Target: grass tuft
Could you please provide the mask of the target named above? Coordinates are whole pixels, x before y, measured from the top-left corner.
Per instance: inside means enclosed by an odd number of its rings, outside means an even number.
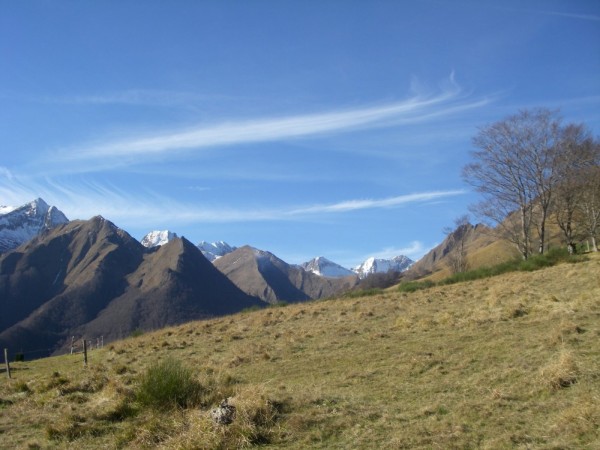
[[[140,405],[158,410],[166,408],[171,409],[177,407],[185,408],[197,405],[199,403],[204,390],[203,386],[196,379],[192,370],[184,365],[178,360],[172,357],[169,357],[162,361],[151,365],[141,377],[137,391],[136,398]]]
[[[577,382],[580,370],[571,351],[566,350],[562,350],[553,361],[541,369],[540,376],[543,383],[553,389],[567,388],[573,385]]]

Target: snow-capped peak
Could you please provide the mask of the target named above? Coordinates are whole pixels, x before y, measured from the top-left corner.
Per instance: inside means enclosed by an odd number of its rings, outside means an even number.
[[[171,239],[177,238],[177,234],[172,232],[168,230],[162,230],[160,231],[152,231],[144,236],[145,237],[141,240],[141,244],[146,247],[149,248],[160,246],[167,244]]]
[[[221,257],[236,250],[238,248],[230,245],[223,241],[219,241],[211,243],[205,241],[201,241],[197,246],[208,260],[212,262]]]
[[[54,206],[49,206],[42,198],[38,198],[33,201],[16,208],[4,206],[0,208],[0,252],[11,250],[28,241],[43,231],[69,221],[64,214]]]
[[[302,268],[307,271],[323,277],[338,278],[354,275],[354,272],[343,267],[338,264],[333,262],[322,256],[320,256],[302,264],[301,265]]]
[[[390,259],[386,259],[371,257],[366,260],[360,265],[352,269],[360,278],[364,278],[373,273],[386,273],[390,271],[398,272],[402,272],[408,269],[415,262],[403,255],[399,255]]]

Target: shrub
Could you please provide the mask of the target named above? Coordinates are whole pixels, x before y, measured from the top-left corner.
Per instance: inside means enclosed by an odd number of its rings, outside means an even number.
[[[379,295],[383,293],[383,290],[378,288],[372,288],[370,289],[366,289],[364,290],[362,289],[350,291],[345,294],[344,293],[344,297],[349,298],[357,298],[369,296]]]
[[[423,281],[414,281],[402,282],[398,287],[399,292],[414,292],[420,290],[430,288],[436,284],[429,280]]]
[[[132,331],[131,332],[129,336],[130,338],[134,338],[142,336],[144,333],[143,329],[137,328]]]
[[[198,404],[201,398],[203,391],[203,387],[194,376],[193,371],[174,358],[168,358],[163,361],[151,365],[142,376],[137,390],[136,397],[140,405],[156,409],[161,409],[179,407],[184,408]]]
[[[264,309],[262,308],[264,307],[257,305],[253,305],[245,308],[240,311],[243,314],[250,313]]]

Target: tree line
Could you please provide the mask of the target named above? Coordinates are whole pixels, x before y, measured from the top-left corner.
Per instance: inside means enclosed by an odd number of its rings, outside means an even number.
[[[472,207],[473,212],[498,230],[517,247],[523,259],[527,259],[535,252],[543,253],[547,248],[549,220],[554,220],[560,229],[564,241],[570,252],[575,252],[577,241],[590,240],[593,251],[598,251],[597,238],[600,227],[600,144],[585,124],[564,123],[558,112],[543,108],[523,110],[502,120],[480,128],[472,140],[475,150],[471,152],[473,161],[465,166],[462,173],[463,179],[482,195],[482,200]]]

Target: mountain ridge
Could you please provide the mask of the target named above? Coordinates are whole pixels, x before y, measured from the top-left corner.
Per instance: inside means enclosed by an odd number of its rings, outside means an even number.
[[[401,273],[404,272],[414,264],[413,260],[403,255],[399,255],[389,259],[371,257],[366,260],[360,265],[352,269],[362,279],[366,278],[368,275],[376,273],[386,273],[390,271]]]
[[[345,268],[342,266],[322,256],[318,256],[300,265],[306,271],[314,273],[315,275],[327,277],[338,278],[355,275],[353,271]]]
[[[243,246],[215,261],[215,266],[222,272],[235,284],[247,294],[256,296],[271,304],[281,301],[296,302],[327,297],[338,294],[355,286],[356,282],[354,275],[344,278],[327,278],[319,276],[305,270],[299,266],[289,264],[267,251],[257,249],[250,246]]]
[[[262,306],[263,302],[242,292],[209,262],[195,245],[183,238],[177,238],[160,247],[147,249],[123,230],[99,215],[87,221],[71,221],[39,235],[17,249],[0,256],[0,346],[48,348],[55,352],[71,335],[103,335],[108,340],[126,336],[136,329],[153,329],[172,324],[237,312],[249,306]]]
[[[44,231],[68,222],[67,218],[57,207],[48,205],[42,198],[38,198],[19,207],[7,207],[5,206],[0,209],[0,254],[18,247]]]

